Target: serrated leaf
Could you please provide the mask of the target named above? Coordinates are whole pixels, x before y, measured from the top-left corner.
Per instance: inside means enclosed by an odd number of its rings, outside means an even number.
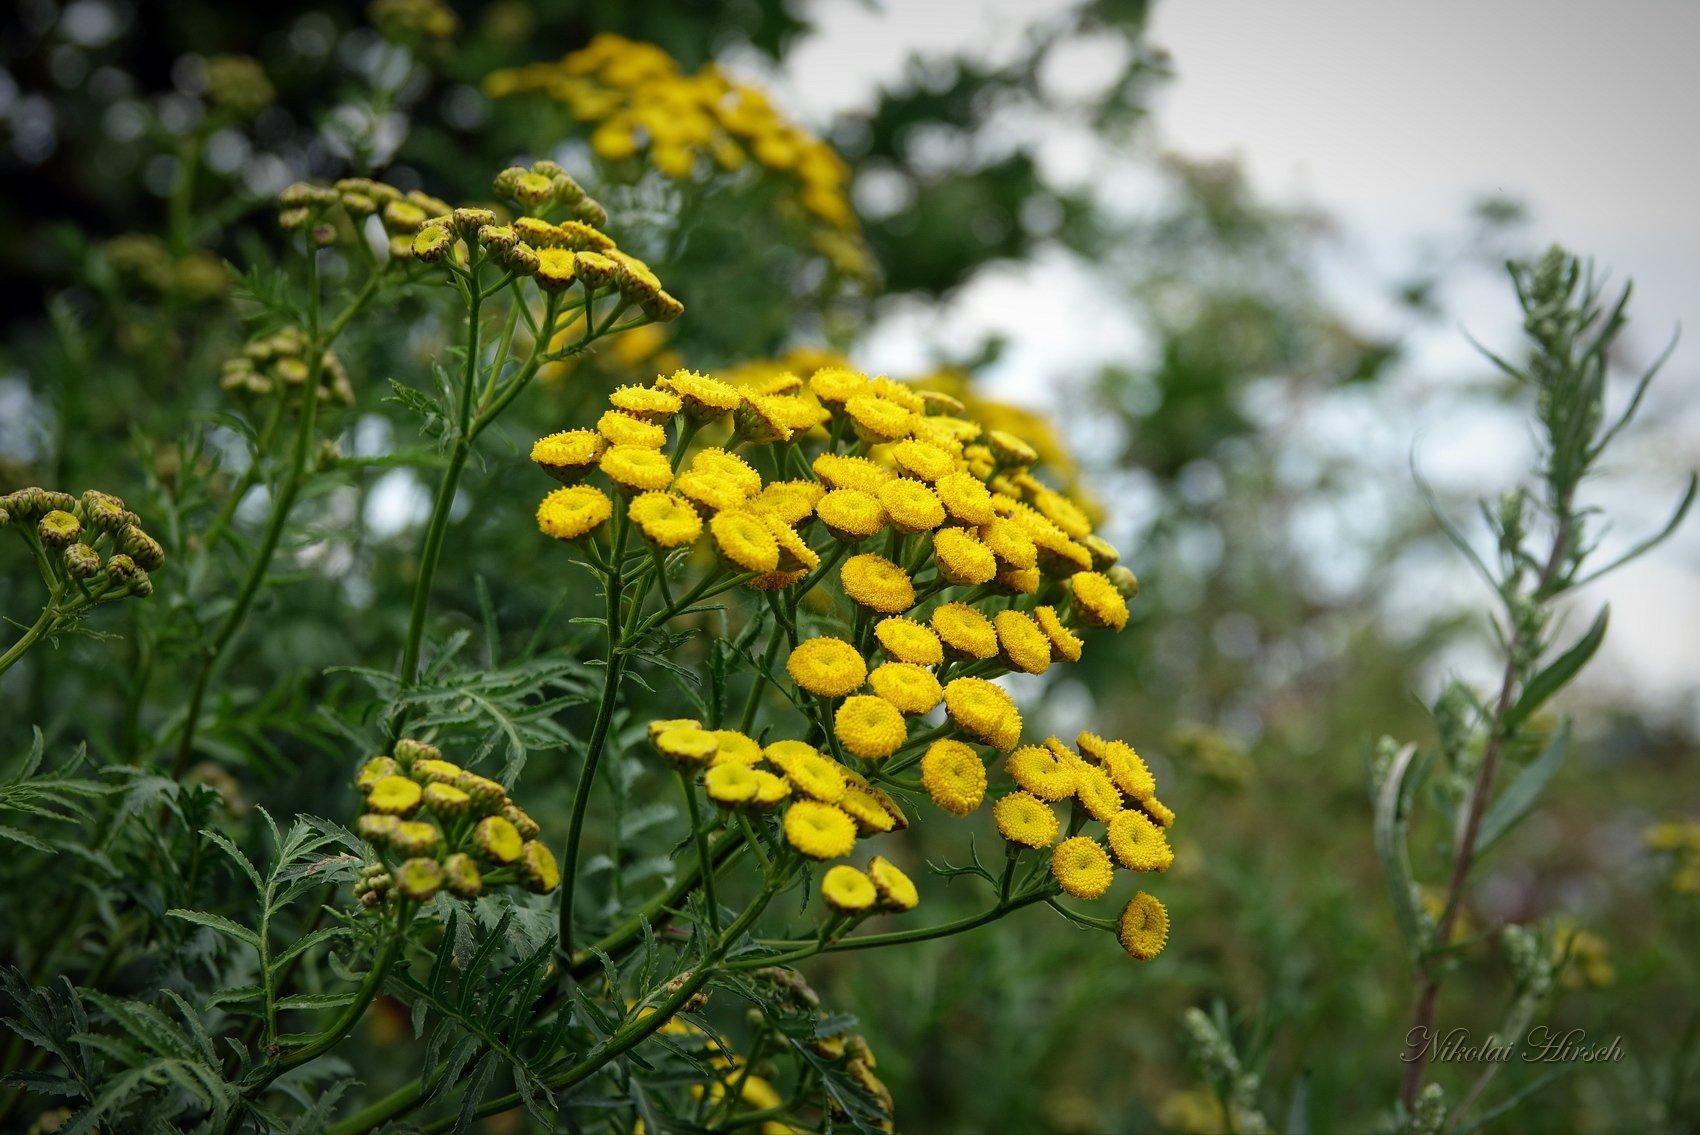
[[[221,934],[243,943],[256,950],[261,949],[261,942],[256,932],[235,922],[229,918],[208,912],[174,908],[165,912],[168,916],[209,928]]]

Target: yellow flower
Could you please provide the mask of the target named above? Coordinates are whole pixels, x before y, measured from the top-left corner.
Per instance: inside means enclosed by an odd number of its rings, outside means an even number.
[[[674,391],[652,386],[622,385],[611,393],[609,400],[614,408],[638,418],[659,425],[664,424],[680,411],[684,400]]]
[[[666,489],[672,480],[673,472],[667,456],[656,449],[627,444],[610,447],[600,458],[599,466],[602,471],[617,488],[629,494]]]
[[[789,440],[798,429],[806,427],[799,414],[796,399],[781,395],[757,394],[744,391],[741,404],[735,413],[736,432],[739,437],[752,443],[761,444]]]
[[[892,478],[893,473],[874,462],[865,458],[828,453],[823,453],[814,460],[812,467],[818,478],[832,489],[855,489],[872,494],[877,493],[879,486]]]
[[[424,787],[423,802],[426,807],[441,817],[456,817],[466,814],[472,807],[471,797],[461,789],[450,784],[433,783]]]
[[[825,871],[821,884],[822,896],[833,909],[841,913],[851,914],[862,913],[872,908],[879,899],[879,895],[872,880],[860,870],[848,865],[837,865]]]
[[[941,530],[933,537],[933,556],[941,577],[955,585],[976,585],[990,581],[997,574],[997,565],[992,552],[973,535],[963,529],[954,527]]]
[[[714,733],[695,727],[678,727],[661,732],[651,737],[651,744],[663,759],[679,767],[690,768],[707,764],[714,756],[718,743]]]
[[[780,770],[794,788],[805,796],[829,804],[837,803],[844,795],[848,785],[847,770],[806,743],[794,740],[781,740],[768,745],[764,751],[766,760]]]
[[[1039,746],[1023,746],[1013,751],[1006,760],[1005,767],[1012,780],[1021,788],[1045,801],[1059,801],[1073,794],[1076,787],[1076,771],[1048,748]]]
[[[745,505],[748,498],[735,482],[721,477],[714,473],[697,470],[689,470],[677,476],[673,489],[692,503],[701,515],[711,515],[717,512],[739,509]]]
[[[878,796],[874,795],[864,778],[846,770],[846,775],[850,780],[844,795],[836,804],[856,821],[859,836],[869,836],[891,832],[895,826],[895,820]]]
[[[880,856],[874,856],[870,861],[867,873],[879,895],[882,907],[899,912],[906,912],[914,909],[919,903],[918,891],[913,881],[903,872],[888,860]]]
[[[906,383],[895,380],[885,376],[878,376],[869,380],[868,390],[871,395],[893,403],[914,415],[920,415],[926,410],[926,403],[920,393]]]
[[[663,733],[676,728],[685,729],[702,729],[701,722],[696,719],[659,719],[651,720],[646,727],[646,737],[652,743]]]
[[[367,807],[372,812],[385,815],[402,816],[412,813],[421,803],[422,795],[421,785],[403,776],[390,775],[379,779],[368,794]]]
[[[835,735],[848,751],[865,759],[884,759],[900,748],[907,736],[906,725],[897,707],[880,697],[858,695],[846,699],[839,707],[834,719]]]
[[[742,458],[724,449],[711,447],[697,452],[692,458],[690,465],[692,471],[711,474],[733,484],[746,500],[762,491],[762,481],[759,473]]]
[[[1037,591],[1041,576],[1037,569],[1026,569],[998,573],[995,580],[998,587],[1009,594],[1016,595],[1031,595]]]
[[[1090,732],[1082,732],[1077,738],[1077,743],[1083,752],[1100,762],[1121,791],[1135,801],[1153,800],[1155,792],[1155,780],[1144,761],[1133,747],[1122,741],[1106,739]]]
[[[952,521],[976,526],[988,524],[998,518],[993,508],[991,495],[984,483],[968,472],[952,472],[938,479],[933,486]]]
[[[1118,550],[1106,540],[1094,534],[1089,534],[1080,541],[1090,554],[1094,568],[1101,570],[1114,566],[1120,557]]]
[[[836,539],[854,541],[874,536],[883,529],[887,518],[884,506],[871,494],[855,489],[839,489],[825,493],[815,506],[815,514]]]
[[[840,407],[851,398],[863,393],[868,383],[867,376],[844,367],[824,367],[815,371],[808,383],[810,390],[821,403]]]
[[[400,865],[395,874],[396,887],[399,893],[409,900],[422,903],[427,902],[436,894],[443,881],[442,866],[436,859],[416,858],[408,859]]]
[[[762,747],[754,740],[745,734],[735,730],[722,729],[713,731],[717,746],[713,760],[714,764],[734,763],[753,767],[763,760]]]
[[[765,486],[752,504],[752,508],[782,520],[785,524],[796,525],[811,515],[826,491],[819,483],[811,480],[791,480],[770,483]]]
[[[665,380],[665,384],[682,398],[685,414],[698,421],[712,420],[735,410],[742,399],[734,387],[717,379],[690,370],[677,370]]]
[[[1091,521],[1080,507],[1063,495],[1047,488],[1042,487],[1031,494],[1032,505],[1042,514],[1075,540],[1083,540],[1091,535]]]
[[[1118,938],[1125,951],[1138,960],[1151,960],[1163,950],[1169,931],[1169,918],[1166,909],[1160,901],[1148,893],[1138,892],[1126,905],[1119,919]]]
[[[875,668],[868,679],[875,693],[905,715],[923,714],[931,711],[942,700],[943,694],[939,681],[929,670],[919,665],[901,662],[886,662]]]
[[[581,538],[593,532],[608,520],[612,512],[612,503],[606,494],[594,487],[579,485],[555,490],[545,497],[538,507],[536,518],[541,532],[556,539],[569,541]]]
[[[760,786],[758,771],[743,763],[730,761],[715,764],[704,774],[704,786],[707,796],[717,804],[727,807],[735,807],[751,803],[757,796]]]
[[[1055,840],[1059,827],[1059,822],[1054,812],[1044,802],[1024,791],[1017,791],[1002,797],[993,805],[993,814],[998,830],[1005,840],[1022,846],[1036,848],[1047,846]]]
[[[1027,467],[1038,461],[1038,453],[1024,440],[1006,431],[993,429],[987,432],[986,440],[999,464],[1004,466]]]
[[[998,652],[998,641],[993,623],[976,609],[960,601],[939,605],[932,614],[931,625],[944,645],[956,656],[971,660],[984,660],[992,657]]]
[[[1151,798],[1137,801],[1138,806],[1159,826],[1165,828],[1172,826],[1176,814],[1153,795]]]
[[[602,414],[597,423],[597,431],[612,446],[634,446],[659,450],[666,444],[666,432],[663,427],[618,409],[610,409]]]
[[[877,493],[878,500],[889,516],[893,526],[900,532],[911,534],[932,530],[945,522],[945,511],[934,492],[923,483],[906,478],[895,478],[879,486]]]
[[[574,483],[588,473],[607,445],[601,436],[590,430],[578,429],[555,433],[540,439],[533,445],[530,458],[552,477],[566,484]]]
[[[717,550],[726,561],[743,571],[770,572],[776,570],[779,560],[779,552],[776,540],[758,515],[745,511],[722,511],[715,514],[710,522],[710,528]]]
[[[1163,831],[1142,813],[1134,810],[1124,810],[1111,817],[1107,824],[1107,839],[1118,861],[1127,869],[1138,871],[1164,871],[1173,863],[1173,853]]]
[[[809,693],[828,698],[843,697],[859,689],[868,676],[865,661],[852,645],[840,639],[828,636],[809,639],[799,644],[791,653],[786,664],[787,671],[798,686]]]
[[[760,809],[772,808],[791,796],[791,784],[783,778],[765,770],[758,769],[754,771],[757,779],[757,792],[751,803],[752,807]]]
[[[1087,812],[1097,821],[1106,823],[1123,809],[1124,802],[1121,793],[1103,768],[1081,762],[1075,769],[1076,777],[1075,796]]]
[[[1129,614],[1125,599],[1108,577],[1098,572],[1080,571],[1069,579],[1070,590],[1083,618],[1092,625],[1120,631],[1126,624]]]
[[[879,395],[865,393],[852,396],[844,405],[844,411],[851,422],[858,437],[871,442],[887,442],[909,437],[913,412]]]
[[[951,680],[945,687],[944,694],[947,711],[952,722],[972,736],[1003,751],[1011,750],[1018,743],[1021,730],[1020,715],[1008,693],[991,682],[977,678],[965,677]]]
[[[984,797],[987,785],[985,768],[978,754],[968,745],[960,741],[945,739],[934,742],[923,757],[920,765],[922,784],[935,804],[945,811],[958,816],[968,815],[978,808]]]
[[[854,602],[882,614],[895,614],[906,610],[915,603],[916,594],[912,581],[903,568],[878,554],[865,553],[849,558],[840,570],[840,578],[846,594]]]
[[[674,493],[653,491],[641,494],[633,499],[628,509],[628,514],[645,538],[663,549],[677,548],[694,542],[702,532],[702,520],[688,500]]]
[[[820,557],[791,526],[770,513],[751,510],[751,514],[762,520],[775,540],[779,556],[778,565],[778,575],[786,577],[784,585],[788,584],[819,565]]]
[[[527,890],[536,894],[549,894],[559,887],[561,879],[559,867],[551,851],[541,841],[531,840],[524,843],[518,866],[520,879]]]
[[[949,450],[930,442],[911,439],[898,442],[891,447],[891,456],[897,467],[910,476],[929,483],[937,482],[958,469],[958,460]]]
[[[875,637],[886,654],[894,661],[926,666],[936,666],[943,662],[943,651],[938,636],[926,625],[903,616],[890,616],[879,621],[874,628]]]
[[[1051,661],[1051,642],[1031,616],[1016,610],[1005,610],[996,613],[992,620],[999,642],[1002,656],[1010,668],[1033,674],[1045,673]]]
[[[523,852],[524,840],[512,822],[501,816],[490,816],[481,820],[474,830],[473,837],[474,844],[486,858],[498,864],[507,865],[517,862]]]
[[[1018,522],[1004,518],[994,518],[992,522],[979,528],[979,537],[993,553],[1000,570],[1024,570],[1036,568],[1038,560],[1038,548],[1026,531]]]
[[[1052,659],[1057,661],[1078,662],[1083,652],[1083,641],[1065,626],[1054,608],[1046,604],[1035,609],[1034,616],[1040,628],[1050,642]]]
[[[1113,866],[1108,854],[1096,840],[1081,834],[1062,841],[1052,853],[1051,872],[1065,892],[1073,897],[1091,900],[1101,897],[1109,888],[1113,879]]]
[[[854,847],[856,836],[856,825],[847,813],[829,804],[811,800],[800,800],[791,804],[784,815],[783,826],[788,843],[801,854],[819,860],[834,859],[850,854]]]

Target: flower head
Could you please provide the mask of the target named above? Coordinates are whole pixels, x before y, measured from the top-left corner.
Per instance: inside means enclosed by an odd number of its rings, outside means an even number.
[[[961,741],[942,739],[933,743],[922,758],[920,767],[922,784],[935,804],[945,811],[958,816],[967,815],[977,809],[984,798],[987,786],[987,779],[984,764],[974,749]]]
[[[543,499],[537,510],[537,520],[540,531],[558,540],[569,541],[579,539],[591,534],[612,515],[612,503],[605,493],[591,486],[577,485],[555,490]]]
[[[850,557],[840,570],[840,577],[846,593],[857,604],[883,614],[897,614],[914,605],[916,596],[912,580],[904,568],[877,554],[865,553]]]
[[[951,519],[957,523],[977,526],[988,524],[997,518],[990,492],[982,481],[969,472],[952,472],[938,479],[934,484],[934,488]]]
[[[841,913],[856,914],[870,910],[880,898],[872,880],[864,873],[849,865],[836,865],[826,871],[822,878],[821,887],[822,896],[833,909]]]
[[[1129,616],[1126,600],[1109,578],[1097,572],[1081,571],[1070,577],[1069,586],[1076,605],[1085,619],[1092,625],[1119,631],[1125,626]]]
[[[905,715],[923,714],[931,711],[943,698],[942,688],[937,678],[923,666],[902,662],[886,662],[875,668],[868,679],[876,695]]]
[[[1051,663],[1051,643],[1035,620],[1024,612],[1011,609],[996,613],[992,620],[998,639],[1002,658],[1013,669],[1034,674],[1044,673]]]
[[[539,439],[530,452],[530,458],[552,477],[567,484],[575,483],[591,470],[606,447],[605,438],[590,430],[578,429],[555,433]]]
[[[928,441],[910,439],[896,442],[890,450],[894,462],[904,473],[923,482],[934,483],[956,471],[958,467],[958,459],[946,448]]]
[[[954,527],[942,529],[933,538],[933,557],[942,578],[955,585],[975,585],[989,582],[997,573],[997,564],[992,551],[975,536],[964,529]]]
[[[951,680],[945,687],[944,694],[947,711],[952,722],[975,738],[1005,751],[1013,748],[1019,740],[1021,729],[1020,715],[1008,693],[992,683],[980,678],[965,677]]]
[[[1036,608],[1033,613],[1035,620],[1051,644],[1051,655],[1054,661],[1078,662],[1082,655],[1083,643],[1063,622],[1054,608],[1046,604]]]
[[[683,408],[683,399],[678,393],[658,386],[622,385],[612,392],[609,398],[610,404],[616,409],[639,419],[659,425],[666,423]]]
[[[1075,797],[1093,819],[1106,824],[1123,809],[1124,802],[1120,792],[1103,768],[1081,762],[1076,768]]]
[[[625,412],[619,409],[611,409],[604,412],[597,421],[597,432],[612,446],[626,445],[658,450],[666,444],[666,432],[663,427],[643,418]]]
[[[740,403],[740,394],[729,384],[708,376],[687,370],[678,370],[664,380],[667,386],[682,399],[684,411],[690,417],[698,421],[708,421],[734,411]]]
[[[903,872],[888,860],[880,856],[874,856],[870,861],[867,873],[879,895],[881,906],[894,911],[906,912],[915,908],[919,902],[919,894],[914,882]]]
[[[662,549],[671,549],[691,544],[701,535],[703,520],[688,500],[673,492],[652,491],[643,493],[634,498],[628,508],[628,515],[646,539]]]
[[[1002,797],[993,805],[993,813],[999,832],[1006,841],[1022,846],[1036,848],[1047,846],[1055,840],[1059,827],[1059,821],[1050,807],[1036,797],[1024,791],[1017,791]]]
[[[839,540],[855,541],[874,536],[882,530],[887,520],[886,509],[874,495],[857,489],[837,489],[825,493],[815,506],[815,513],[833,536]]]
[[[994,625],[983,613],[964,603],[951,601],[936,608],[931,618],[931,627],[954,656],[971,660],[986,660],[998,653],[998,641]]]
[[[748,511],[722,511],[715,514],[710,522],[710,530],[717,550],[724,560],[743,571],[772,572],[779,566],[779,550],[775,538],[759,516]]]
[[[900,532],[911,534],[933,530],[945,522],[945,511],[936,494],[925,483],[907,478],[894,478],[879,486],[876,494],[879,502],[884,508],[893,526]]]
[[[1154,799],[1156,786],[1150,770],[1134,748],[1123,741],[1106,739],[1090,732],[1081,732],[1076,742],[1087,755],[1099,761],[1119,789],[1131,799],[1138,801]]]
[[[1069,797],[1075,790],[1077,781],[1075,769],[1063,761],[1049,748],[1042,746],[1024,746],[1014,750],[1006,760],[1005,769],[1018,786],[1045,801],[1057,801]]]
[[[854,647],[841,639],[825,636],[802,641],[791,653],[786,664],[787,671],[799,687],[809,693],[824,697],[837,698],[853,693],[867,678],[866,663]]]
[[[844,795],[848,784],[847,771],[838,763],[804,742],[793,740],[782,740],[770,744],[764,751],[764,758],[783,773],[792,786],[804,796],[829,804],[837,803]]]
[[[1173,863],[1173,852],[1163,831],[1141,812],[1130,809],[1117,813],[1107,822],[1107,840],[1118,862],[1127,869],[1138,871],[1164,871]]]
[[[1160,901],[1148,893],[1138,892],[1128,903],[1121,914],[1118,929],[1118,938],[1125,951],[1138,960],[1150,960],[1161,952],[1166,942],[1170,925],[1167,910]]]
[[[784,813],[783,828],[788,844],[805,856],[819,860],[839,858],[849,854],[853,850],[856,837],[856,825],[849,815],[833,805],[813,800],[800,800],[791,804]]]
[[[667,456],[657,449],[634,444],[617,444],[611,446],[600,458],[599,467],[616,488],[628,494],[666,489],[673,479],[673,471]]]
[[[877,492],[880,485],[891,479],[893,475],[889,470],[866,458],[828,453],[823,453],[814,460],[812,468],[821,481],[833,489],[855,489],[872,494]]]
[[[1076,898],[1091,899],[1099,898],[1108,890],[1113,878],[1113,866],[1106,851],[1096,840],[1084,835],[1076,835],[1065,840],[1054,849],[1051,864],[1052,874],[1065,892]]]
[[[835,734],[842,745],[850,752],[865,759],[884,759],[900,748],[907,736],[907,727],[898,708],[881,697],[858,695],[846,699],[839,707],[834,720]]]
[[[943,662],[943,650],[937,634],[924,624],[902,616],[890,616],[879,621],[874,628],[875,637],[886,654],[894,661],[924,666],[936,666]]]

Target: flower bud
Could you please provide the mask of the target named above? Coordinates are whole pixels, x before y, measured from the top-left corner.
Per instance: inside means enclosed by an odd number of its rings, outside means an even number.
[[[463,770],[458,766],[437,756],[414,760],[409,770],[412,777],[422,783],[439,783],[455,785]]]
[[[493,188],[495,193],[502,197],[513,198],[520,179],[527,175],[528,170],[518,166],[510,166],[499,172],[493,180]]]
[[[456,817],[468,814],[472,808],[472,800],[468,794],[452,784],[437,782],[426,785],[423,794],[423,804],[440,817]]]
[[[414,781],[402,776],[393,775],[380,778],[373,784],[368,794],[368,806],[373,812],[402,816],[412,813],[421,803],[423,793],[421,787]]]
[[[119,554],[108,559],[106,567],[109,577],[115,585],[125,588],[132,587],[143,575],[129,555]]]
[[[449,856],[443,863],[444,874],[447,887],[456,896],[467,899],[477,898],[482,892],[483,885],[481,875],[474,860],[467,854],[458,852]]]
[[[280,192],[277,199],[279,206],[286,209],[304,207],[312,203],[315,196],[315,187],[305,182],[295,182]]]
[[[1139,590],[1139,583],[1136,575],[1129,569],[1121,565],[1117,565],[1110,568],[1106,575],[1125,599],[1133,599],[1137,597]]]
[[[530,275],[536,272],[539,265],[538,254],[533,248],[523,242],[519,242],[507,251],[503,259],[504,265],[517,274]]]
[[[497,219],[496,214],[489,209],[468,207],[455,208],[451,215],[453,226],[462,237],[469,238],[474,237],[481,228],[494,225]]]
[[[462,772],[454,784],[469,797],[472,810],[481,815],[491,815],[500,813],[506,801],[506,793],[498,782],[470,772]]]
[[[485,857],[500,865],[511,865],[520,859],[525,842],[512,822],[501,816],[491,816],[481,820],[474,830],[473,837],[475,844]]]
[[[541,832],[540,826],[524,811],[510,802],[504,805],[501,810],[501,816],[510,823],[524,840],[535,839]]]
[[[428,743],[407,738],[403,738],[396,741],[393,748],[393,758],[405,769],[410,768],[416,760],[427,759],[440,760],[442,753],[437,747]]]
[[[96,531],[114,533],[122,531],[124,527],[138,523],[136,516],[128,510],[121,499],[95,490],[89,490],[83,494],[81,500],[76,503],[75,508],[85,522]]]
[[[326,472],[336,467],[342,459],[342,453],[339,445],[334,439],[325,438],[320,441],[315,454],[314,466],[315,472]],[[327,395],[327,391],[321,389],[321,396]]]
[[[396,890],[403,896],[415,902],[428,902],[443,884],[443,868],[435,859],[413,858],[402,863],[396,874]]]
[[[68,512],[56,509],[47,513],[38,524],[38,532],[43,543],[52,548],[62,549],[75,542],[82,533],[82,526],[75,516]]]
[[[165,554],[161,545],[138,526],[131,524],[125,526],[116,537],[117,547],[134,560],[138,566],[147,571],[156,571],[164,564]]]
[[[555,890],[561,883],[560,870],[553,855],[546,845],[536,840],[525,841],[522,847],[518,869],[520,876],[527,890],[537,894],[548,894]]]
[[[89,545],[77,543],[65,548],[62,554],[62,561],[68,574],[74,579],[87,580],[99,572],[101,563],[99,554]]]
[[[375,756],[366,762],[356,776],[355,785],[363,794],[369,793],[374,785],[383,778],[399,775],[401,771],[396,761],[387,756]]]
[[[434,854],[441,844],[441,833],[435,825],[422,821],[400,821],[389,837],[389,844],[399,854],[407,856],[420,856]]]
[[[356,833],[369,842],[376,845],[386,845],[392,840],[401,824],[400,820],[395,816],[375,813],[366,813],[358,817],[355,824]]]
[[[538,207],[550,201],[555,195],[555,185],[551,177],[535,172],[522,173],[513,183],[512,195],[515,200],[529,207]]]
[[[494,255],[505,257],[519,240],[517,234],[511,226],[500,226],[488,223],[477,230],[476,237],[479,244]]]
[[[295,231],[305,227],[309,220],[311,215],[309,210],[305,208],[294,208],[281,211],[277,216],[279,227],[285,231]]]
[[[411,247],[413,255],[423,263],[437,263],[447,256],[454,243],[454,237],[447,227],[433,224],[419,229],[412,241]]]

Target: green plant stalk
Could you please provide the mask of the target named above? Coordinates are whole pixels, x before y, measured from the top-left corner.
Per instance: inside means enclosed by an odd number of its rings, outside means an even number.
[[[51,599],[48,605],[44,606],[37,620],[25,632],[0,658],[0,674],[2,674],[18,661],[37,641],[50,631],[57,621],[58,613]]]
[[[696,797],[693,777],[680,768],[677,774],[680,786],[684,796],[701,878],[704,897],[708,910],[711,928],[717,941],[721,931],[720,914],[714,883],[714,873],[707,843],[707,837],[701,821],[700,807]]]
[[[1002,900],[983,911],[953,921],[932,926],[879,934],[861,935],[829,941],[810,940],[805,943],[791,943],[796,948],[780,954],[740,959],[726,967],[732,970],[758,969],[770,966],[785,966],[819,954],[858,950],[905,944],[947,937],[983,926],[1021,908],[1046,899],[1052,893],[1043,887],[1011,899]]]

